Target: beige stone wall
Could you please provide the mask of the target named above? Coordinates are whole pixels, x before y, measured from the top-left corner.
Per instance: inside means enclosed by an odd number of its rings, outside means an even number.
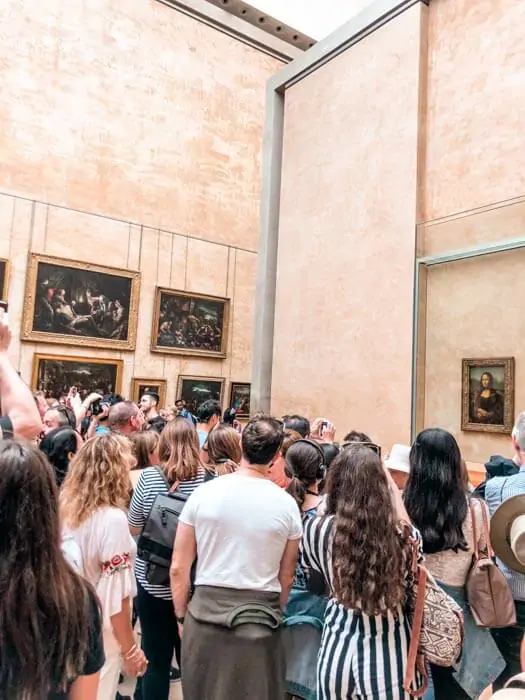
[[[127,393],[132,376],[168,379],[168,401],[174,401],[178,374],[224,377],[236,381],[250,381],[253,307],[260,189],[260,162],[266,81],[282,63],[154,0],[101,0],[91,4],[76,0],[42,0],[38,2],[7,0],[0,6],[0,193],[0,256],[11,260],[10,320],[14,333],[13,359],[29,382],[34,351],[98,357],[122,357],[124,364],[123,390]],[[142,271],[137,350],[131,353],[19,342],[28,251]],[[188,359],[149,353],[155,285],[231,297],[233,307],[226,360]]]
[[[426,6],[417,4],[286,91],[284,142],[279,240],[272,407],[277,413],[298,411],[310,416],[326,415],[338,425],[340,439],[349,428],[366,430],[385,445],[409,440],[410,424],[412,297],[416,218],[419,122],[418,117],[421,96],[420,63],[424,49]]]

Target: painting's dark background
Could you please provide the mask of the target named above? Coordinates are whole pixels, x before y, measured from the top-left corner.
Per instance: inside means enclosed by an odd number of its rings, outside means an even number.
[[[210,399],[221,401],[221,396],[222,382],[202,379],[204,380],[183,379],[179,398],[185,399],[189,412],[194,413],[203,402]]]
[[[34,315],[32,327],[36,331],[99,338],[126,340],[128,336],[129,310],[132,280],[128,278],[101,272],[90,271],[59,265],[41,262],[38,265]],[[79,319],[71,324],[62,309],[68,305]]]
[[[7,289],[4,296],[4,288],[6,279],[6,268],[7,266],[5,261],[0,261],[0,300],[6,301],[3,296],[7,297]]]
[[[43,359],[39,361],[36,390],[45,391],[47,396],[52,396],[57,398],[62,394],[67,394],[71,386],[77,386],[81,395],[86,395],[92,392],[96,392],[104,395],[115,391],[117,372],[117,365],[86,362]]]
[[[217,352],[221,352],[224,329],[224,318],[225,302],[209,300],[163,292],[161,293],[159,317],[156,342],[157,346]]]

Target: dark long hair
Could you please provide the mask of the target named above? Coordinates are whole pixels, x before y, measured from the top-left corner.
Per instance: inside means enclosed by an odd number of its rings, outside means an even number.
[[[333,462],[328,473],[326,485],[329,503],[335,487],[336,499],[333,510],[335,517],[333,528],[332,554],[333,586],[336,599],[348,609],[361,609],[365,614],[373,616],[391,611],[395,615],[406,600],[406,577],[410,566],[412,549],[408,539],[408,531],[398,524],[392,501],[387,478],[379,456],[368,447],[357,445],[343,450]]]
[[[0,441],[0,697],[12,700],[42,700],[52,690],[66,690],[68,680],[78,675],[84,666],[90,644],[90,627],[95,610],[89,585],[68,566],[62,553],[58,514],[57,489],[51,467],[42,453],[28,443]]]
[[[301,511],[306,497],[306,489],[322,477],[322,466],[324,463],[324,457],[321,448],[312,443],[303,440],[299,440],[291,445],[287,450],[285,459],[286,461],[285,474],[292,479],[286,490],[296,501]]]
[[[68,426],[63,426],[48,432],[40,442],[39,449],[46,455],[54,470],[57,485],[61,486],[67,474],[70,462],[70,455],[77,453],[77,439],[75,431]]]
[[[424,552],[429,554],[445,550],[466,551],[468,547],[463,531],[463,524],[467,516],[468,508],[460,450],[454,437],[444,429],[425,429],[417,437],[410,451],[410,472],[404,492],[405,505],[409,516],[422,535]]]

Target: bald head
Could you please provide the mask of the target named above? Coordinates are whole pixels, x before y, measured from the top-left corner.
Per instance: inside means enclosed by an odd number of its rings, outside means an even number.
[[[111,430],[120,432],[126,435],[130,435],[142,429],[144,420],[136,403],[129,401],[123,401],[111,406],[108,416],[108,426]]]

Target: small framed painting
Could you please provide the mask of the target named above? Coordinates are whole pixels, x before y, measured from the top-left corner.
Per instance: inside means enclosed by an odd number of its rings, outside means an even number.
[[[155,379],[133,378],[131,384],[130,399],[138,404],[142,396],[146,393],[151,391],[159,395],[160,399],[159,409],[165,407],[166,397],[166,391],[167,381],[163,379]]]
[[[154,312],[151,351],[184,355],[204,356],[222,358],[226,357],[227,337],[229,318],[229,299],[190,293],[157,287]]]
[[[9,273],[9,261],[5,259],[0,259],[0,301],[7,301],[8,297]]]
[[[236,411],[236,417],[240,419],[247,419],[250,415],[250,405],[251,383],[246,383],[232,382],[230,388],[230,395],[229,408],[234,408]]]
[[[481,359],[462,359],[462,431],[469,431],[501,433],[511,434],[514,422],[514,371],[515,363],[514,358],[485,358]]]
[[[27,275],[22,328],[22,339],[34,341],[126,350],[135,349],[140,280],[140,273],[127,270],[34,254],[30,254]]]
[[[45,392],[46,396],[57,398],[62,395],[67,394],[72,386],[76,386],[82,399],[94,391],[103,395],[121,392],[123,360],[106,359],[52,355],[35,354],[33,361],[32,386],[34,390]]]
[[[223,402],[223,396],[225,379],[221,378],[213,378],[189,376],[180,375],[178,379],[177,395],[177,399],[184,399],[186,403],[186,408],[194,415],[201,404],[208,400],[215,400],[219,401],[222,408]]]

